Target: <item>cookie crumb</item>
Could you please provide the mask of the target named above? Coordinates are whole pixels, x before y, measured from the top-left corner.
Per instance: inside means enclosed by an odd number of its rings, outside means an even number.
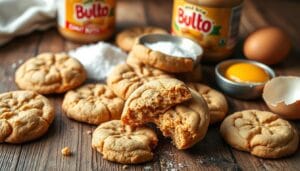
[[[90,131],[89,129],[86,133],[89,135],[93,134],[92,133],[91,129]]]
[[[18,64],[22,64],[23,62],[23,60],[21,58],[18,62]]]
[[[152,167],[150,166],[145,166],[144,169],[145,171],[152,170]]]
[[[179,163],[178,166],[179,168],[183,168],[188,167],[182,163]]]
[[[129,166],[127,165],[123,165],[122,169],[125,170],[129,168]]]
[[[17,65],[18,64],[14,63],[11,65],[12,69],[16,69]]]
[[[160,164],[162,168],[165,167],[166,167],[166,162],[163,158],[160,162]]]
[[[65,156],[70,156],[71,155],[71,151],[69,147],[64,147],[61,151],[62,155]]]

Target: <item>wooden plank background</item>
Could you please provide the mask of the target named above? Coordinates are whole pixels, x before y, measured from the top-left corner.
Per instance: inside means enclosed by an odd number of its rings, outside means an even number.
[[[96,129],[95,127],[70,120],[63,114],[60,107],[63,95],[53,95],[48,96],[56,107],[56,117],[47,134],[38,140],[20,145],[0,144],[0,170],[122,170],[123,165],[110,162],[103,160],[100,154],[91,149],[91,135],[87,134],[87,131]],[[158,132],[160,141],[158,146],[155,151],[155,159],[151,162],[145,164],[129,166],[128,170],[248,170],[300,170],[300,156],[299,151],[295,154],[289,157],[275,160],[269,160],[257,158],[252,156],[247,153],[238,151],[231,148],[223,141],[219,133],[219,123],[210,127],[207,135],[204,140],[188,150],[180,151],[170,144],[170,140],[164,138]],[[300,24],[299,20],[300,16],[300,2],[297,0],[263,0],[245,0],[240,29],[241,42],[237,51],[233,57],[242,57],[241,50],[242,40],[251,32],[258,28],[268,25],[273,25],[278,26],[285,30],[291,38],[293,43],[293,50],[286,61],[273,67],[279,75],[293,75],[300,76]],[[75,48],[81,45],[66,40],[59,35],[55,28],[40,32],[35,32],[28,35],[16,38],[12,41],[4,46],[0,47],[0,93],[17,89],[14,80],[14,73],[17,67],[27,59],[41,52],[56,52],[67,51]],[[143,25],[153,25],[162,27],[169,30],[172,10],[172,0],[119,0],[117,12],[117,30],[119,31],[130,26]],[[230,113],[240,110],[253,108],[257,109],[268,110],[261,99],[253,101],[241,101],[228,97]],[[205,76],[205,82],[214,87],[213,71],[214,65],[210,64],[205,64],[204,70]],[[60,151],[64,146],[68,146],[73,150],[74,154],[70,157],[63,157]],[[300,125],[299,121],[294,122],[299,131]]]

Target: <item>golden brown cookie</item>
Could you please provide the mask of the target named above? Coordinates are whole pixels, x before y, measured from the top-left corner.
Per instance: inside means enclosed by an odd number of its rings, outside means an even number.
[[[44,96],[40,95],[35,92],[31,91],[14,91],[0,94],[0,143],[4,142],[11,143],[22,143],[33,140],[38,138],[47,132],[49,126],[52,122],[54,118],[54,109],[48,100]]]
[[[116,96],[106,85],[100,84],[88,84],[78,88],[74,90],[68,91],[64,99],[62,104],[62,108],[65,113],[68,117],[81,122],[98,125],[103,122],[116,119],[120,119],[120,118],[124,104],[124,100]]]
[[[154,120],[156,124],[162,132],[164,136],[172,138],[173,142],[178,149],[186,149],[191,147],[195,144],[203,139],[208,129],[210,117],[207,104],[206,103],[202,96],[195,91],[191,89],[192,98],[184,103],[176,105],[163,114],[159,115],[157,119]]]
[[[155,27],[134,27],[125,30],[119,33],[116,37],[116,44],[123,50],[127,52],[131,51],[132,48],[137,38],[143,35],[148,34],[168,34],[168,32],[163,29]]]
[[[102,154],[104,159],[124,164],[134,164],[146,162],[152,160],[154,155],[152,151],[156,147],[158,140],[156,135],[154,131],[149,128],[145,127],[140,127],[134,128],[127,125],[122,125],[120,120],[114,120],[107,122],[103,123],[99,126],[97,128],[93,133],[92,140],[92,147]]]
[[[209,87],[203,84],[197,83],[187,83],[188,87],[189,87],[195,90],[201,95],[203,96],[208,105],[209,110],[210,114],[210,124],[211,124],[222,121],[225,117],[228,111],[228,106],[227,101],[224,95],[216,90]]]
[[[191,99],[192,97],[191,93],[188,87],[182,82],[176,79],[170,78],[165,79],[160,79],[148,82],[137,89],[130,95],[125,103],[121,118],[122,122],[129,125],[136,126],[141,125],[148,122],[153,122],[153,119],[160,114],[162,114],[175,105]]]
[[[226,142],[236,149],[249,152],[253,155],[264,158],[278,158],[283,157],[289,155],[293,153],[297,150],[299,141],[298,133],[296,129],[287,121],[282,119],[277,115],[270,112],[265,111],[253,110],[246,110],[244,111],[237,112],[229,116],[222,122],[220,130],[222,135]]]
[[[176,78],[185,82],[198,82],[202,81],[203,76],[202,71],[202,66],[201,64],[197,64],[193,69],[191,72],[185,72],[176,74]]]
[[[111,88],[114,92],[114,93],[123,99],[127,99],[130,94],[139,87],[148,82],[152,80],[154,80],[162,78],[170,78],[171,76],[160,70],[141,64],[132,65],[124,64],[118,64],[112,71],[108,76],[107,79],[107,83],[110,89]]]
[[[175,76],[176,78],[185,82],[200,82],[202,79],[202,68],[201,64],[199,64],[192,70],[194,71],[188,72],[179,73],[175,74]],[[137,65],[141,65],[146,66],[140,60],[136,58],[132,52],[131,51],[128,55],[126,62],[127,64],[132,66]],[[168,74],[171,76],[173,76],[173,74],[171,73]],[[150,67],[149,64],[148,67]]]
[[[151,66],[164,71],[172,73],[190,72],[192,71],[194,66],[194,62],[192,58],[177,57],[168,55],[160,52],[158,51],[151,50],[151,49],[141,44],[137,44],[133,46],[132,51],[133,55],[140,61],[143,63]]]
[[[18,68],[15,75],[15,81],[19,87],[19,88],[27,90],[32,90],[42,94],[61,93],[65,92],[78,86],[82,84],[86,79],[86,73],[83,66],[75,59],[70,57],[63,53],[56,54],[48,53],[43,53],[34,58],[31,58]]]

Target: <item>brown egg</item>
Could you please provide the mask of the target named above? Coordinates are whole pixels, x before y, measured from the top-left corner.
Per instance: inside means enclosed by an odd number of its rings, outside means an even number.
[[[266,27],[261,29],[260,29],[249,35],[244,44],[244,54],[248,59],[258,61],[264,63],[268,65],[276,64],[284,60],[287,56],[291,48],[291,43],[287,35],[280,29],[276,27]]]

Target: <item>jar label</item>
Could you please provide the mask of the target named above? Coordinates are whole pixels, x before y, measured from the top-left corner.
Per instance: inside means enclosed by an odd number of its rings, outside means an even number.
[[[237,39],[239,22],[240,18],[241,9],[241,5],[236,7],[230,8],[221,8],[205,7],[186,2],[185,0],[175,0],[173,8],[172,31],[173,34],[190,38],[199,43],[205,49],[205,53],[225,53],[230,50],[235,46]]]
[[[65,0],[65,3],[61,4],[58,9],[59,20],[58,22],[60,26],[68,30],[80,33],[87,34],[100,34],[111,33],[114,27],[115,21],[115,0]]]

